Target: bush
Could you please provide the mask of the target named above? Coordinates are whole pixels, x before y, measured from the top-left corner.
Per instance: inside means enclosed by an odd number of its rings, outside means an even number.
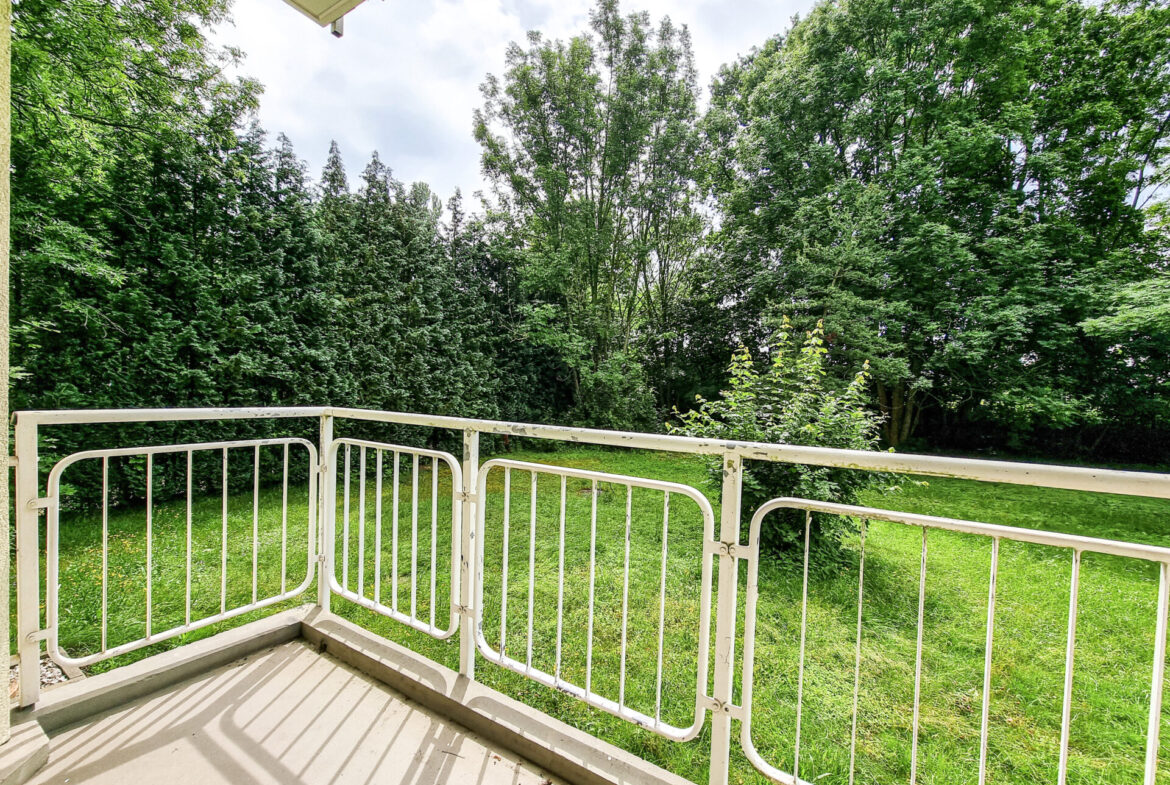
[[[729,388],[712,401],[697,396],[698,407],[685,413],[675,412],[679,423],[667,425],[670,432],[705,438],[867,450],[877,450],[880,418],[867,407],[868,361],[844,388],[836,391],[828,387],[823,325],[820,321],[798,347],[790,321],[786,318],[771,340],[770,359],[755,363],[745,346],[736,351],[729,367]],[[745,530],[755,509],[771,498],[788,496],[843,503],[856,503],[859,492],[884,478],[873,473],[777,462],[752,462],[745,468],[743,484],[743,522]],[[774,553],[802,549],[804,514],[796,510],[785,510],[770,514],[761,534],[761,548]],[[814,516],[810,539],[816,548],[835,547],[853,524],[837,516]],[[713,458],[709,470],[712,482],[721,482],[721,460]]]

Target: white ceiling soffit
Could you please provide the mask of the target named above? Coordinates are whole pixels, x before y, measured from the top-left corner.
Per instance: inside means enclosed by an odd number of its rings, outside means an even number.
[[[290,5],[297,9],[320,25],[325,26],[332,24],[360,4],[364,0],[284,0]]]

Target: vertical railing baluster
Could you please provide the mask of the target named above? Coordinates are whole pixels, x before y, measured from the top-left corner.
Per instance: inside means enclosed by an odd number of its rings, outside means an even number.
[[[153,454],[147,454],[146,460],[146,578],[146,639],[149,640],[152,636],[152,595],[153,571]]]
[[[325,568],[330,564],[329,559],[324,550],[320,550],[317,546],[320,536],[318,528],[319,512],[319,503],[323,496],[319,490],[324,479],[320,470],[319,462],[323,457],[322,453],[317,452],[317,463],[314,462],[313,450],[306,449],[308,477],[305,538],[306,550],[306,569],[307,577],[315,574],[318,578],[326,572]],[[317,594],[320,595],[320,587]]]
[[[254,477],[253,490],[253,516],[252,539],[252,604],[258,600],[258,565],[259,543],[259,489],[260,467],[260,445],[255,445],[254,450],[254,458],[253,473]]]
[[[994,536],[992,545],[988,597],[988,606],[986,628],[981,727],[980,736],[979,770],[978,779],[979,785],[986,783],[990,699],[992,667],[992,657],[995,613],[996,591],[1000,538]]]
[[[1170,608],[1170,565],[1163,561],[1159,566],[1159,584],[1158,603],[1151,687],[1151,697],[1147,733],[1147,742],[1145,762],[1144,785],[1155,785],[1158,760],[1160,727],[1162,716],[1163,691],[1165,671],[1167,625]]]
[[[228,448],[224,447],[222,453],[222,520],[221,543],[221,581],[220,614],[226,612],[227,581],[228,531],[228,496],[229,492],[228,475],[229,462],[228,455]]]
[[[461,626],[465,615],[461,587],[463,566],[461,562],[463,500],[459,497],[463,495],[461,471],[456,462],[443,458],[448,465],[451,483],[449,560],[450,570],[445,587],[449,593],[449,612],[457,617],[452,622],[457,628]],[[483,544],[482,539],[477,542],[473,541],[473,558],[470,566],[479,564],[478,546]],[[473,608],[479,606],[479,602],[473,598],[468,608]],[[477,484],[479,477],[471,478],[471,484]],[[474,655],[475,643],[473,639],[472,651]],[[475,627],[474,619],[470,626]]]
[[[922,526],[922,542],[920,562],[916,649],[912,729],[911,768],[910,785],[916,785],[918,754],[923,648],[926,569],[927,565],[927,528]]]
[[[380,447],[376,449],[375,506],[375,541],[374,574],[374,602],[380,605],[380,589],[383,578],[381,565],[382,549],[383,467],[383,451]]]
[[[343,528],[342,541],[343,551],[342,560],[343,564],[342,577],[342,588],[348,591],[349,587],[350,525],[350,497],[351,475],[351,445],[346,443],[345,448],[343,491]]]
[[[16,458],[13,512],[15,517],[17,636],[14,642],[20,658],[19,681],[19,706],[27,707],[36,703],[40,692],[40,677],[39,658],[41,647],[40,639],[36,634],[42,627],[41,605],[40,512],[32,503],[39,495],[38,425],[33,418],[14,412],[15,426],[13,434]],[[46,564],[46,574],[53,568],[53,564]]]
[[[505,655],[507,647],[507,612],[508,590],[510,517],[511,467],[504,467],[504,478],[502,550],[502,560],[501,577],[502,583],[500,633],[500,654]]]
[[[284,595],[287,591],[287,546],[288,524],[288,491],[289,469],[289,446],[286,442],[283,447],[282,490],[282,521],[280,594]]]
[[[628,630],[629,573],[631,536],[632,502],[632,486],[627,485],[627,492],[624,543],[622,621],[620,651],[619,684],[619,710],[625,708],[625,700]]]
[[[367,448],[363,444],[359,450],[359,498],[358,539],[357,594],[364,597],[365,540],[366,504],[366,462]]]
[[[798,780],[800,753],[804,678],[808,612],[808,585],[812,511],[807,509],[804,530],[804,540],[801,623],[798,670],[798,683],[793,772],[793,778]]]
[[[479,432],[469,428],[463,431],[463,458],[461,468],[462,481],[458,517],[454,528],[458,535],[458,547],[453,543],[453,565],[452,590],[458,597],[460,649],[460,674],[471,681],[475,679],[476,638],[479,633],[477,625],[482,622],[483,577],[480,565],[483,558],[483,538],[478,533],[486,490],[479,487]],[[458,567],[454,563],[457,557]]]
[[[565,557],[566,494],[566,477],[562,474],[560,486],[559,531],[558,580],[557,625],[555,652],[555,658],[554,679],[559,682],[561,670],[563,625]]]
[[[310,484],[309,510],[317,513],[316,551],[317,563],[317,606],[326,613],[331,609],[332,585],[335,573],[336,527],[336,473],[337,455],[333,438],[333,415],[323,413],[319,419],[318,448],[318,466],[309,465],[309,471],[317,476]],[[312,524],[310,520],[309,530],[308,557],[313,559]]]
[[[591,692],[592,660],[594,629],[594,612],[595,590],[596,560],[597,501],[598,493],[598,484],[594,478],[591,482],[590,556],[589,561],[589,584],[588,591],[586,673],[585,690],[588,696]]]
[[[432,479],[430,551],[429,622],[432,629],[435,625],[436,603],[437,538],[438,494],[438,461],[437,457],[432,457],[431,475]]]
[[[868,521],[863,520],[861,524],[860,535],[859,575],[858,590],[858,606],[856,632],[854,678],[852,707],[849,779],[849,784],[853,785],[855,777],[856,749],[856,737],[859,705],[861,649],[863,622],[863,600],[865,551]]]
[[[535,590],[535,562],[536,526],[537,472],[531,471],[530,503],[529,550],[528,598],[527,621],[526,667],[530,670],[532,665],[533,649],[534,606]]]
[[[108,549],[109,533],[108,520],[109,516],[108,503],[108,456],[104,456],[102,460],[102,616],[101,649],[104,654],[108,647]],[[188,577],[190,566],[190,550],[188,546]],[[190,603],[189,579],[188,581],[188,608]],[[188,513],[188,523],[190,518]]]
[[[399,579],[399,496],[400,472],[400,456],[398,450],[393,450],[392,455],[394,464],[392,474],[393,491],[392,496],[392,531],[391,535],[392,545],[392,610],[398,611]]]
[[[410,615],[412,619],[417,617],[416,606],[417,597],[418,547],[418,499],[420,460],[419,456],[416,452],[412,457],[412,497],[411,562],[410,611]]]
[[[667,490],[664,495],[662,542],[660,582],[659,611],[658,646],[656,677],[656,695],[655,718],[656,724],[661,722],[661,714],[663,671],[665,614],[666,583],[669,527],[670,494]]]
[[[1064,683],[1058,775],[1058,785],[1065,785],[1067,778],[1068,754],[1071,726],[1071,707],[1074,671],[1074,665],[1079,587],[1079,577],[1082,553],[1074,548],[1070,579],[1070,593],[1066,649]]]
[[[185,565],[185,625],[190,625],[191,621],[192,577],[192,555],[193,469],[193,450],[187,450],[186,495]],[[103,592],[103,608],[106,601]]]

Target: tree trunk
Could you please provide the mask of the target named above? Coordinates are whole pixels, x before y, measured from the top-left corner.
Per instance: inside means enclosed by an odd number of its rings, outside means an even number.
[[[880,381],[876,384],[879,409],[885,417],[882,427],[882,435],[887,445],[896,449],[913,435],[920,413],[920,407],[916,402],[913,390],[908,392],[904,383],[898,382],[891,387]]]

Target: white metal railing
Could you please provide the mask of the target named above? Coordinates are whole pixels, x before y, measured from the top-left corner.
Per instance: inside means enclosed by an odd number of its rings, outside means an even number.
[[[294,588],[288,589],[288,532],[289,446],[298,446],[306,449],[311,467],[318,465],[315,445],[303,439],[285,438],[96,450],[75,453],[59,461],[49,472],[44,506],[47,510],[46,558],[46,637],[48,654],[59,664],[84,667],[301,595],[312,583],[315,557],[316,471],[310,471],[308,481],[308,555],[304,576]],[[59,562],[60,490],[62,476],[69,467],[81,461],[101,459],[102,470],[102,541],[100,651],[75,658],[60,649]],[[109,527],[109,464],[110,458],[145,457],[145,573],[144,636],[112,647],[108,645]],[[186,456],[185,582],[183,623],[160,632],[153,628],[154,549],[153,544],[153,486],[155,456],[180,453]],[[192,618],[192,523],[194,454],[200,452],[220,452],[222,456],[222,520],[219,612],[199,618]],[[251,602],[228,608],[228,548],[229,450],[251,449],[253,456],[253,493],[251,551]],[[260,532],[259,524],[260,458],[263,447],[283,447],[280,590],[263,598],[258,591]]]
[[[751,518],[748,544],[739,553],[748,563],[743,644],[741,732],[740,743],[749,761],[770,779],[787,785],[806,782],[799,778],[800,738],[809,598],[808,589],[811,521],[814,513],[849,517],[861,521],[857,616],[851,718],[849,782],[853,782],[856,758],[866,534],[869,521],[878,520],[918,527],[922,532],[919,578],[911,753],[911,785],[917,780],[924,618],[926,592],[927,530],[942,530],[983,536],[991,539],[978,764],[978,783],[986,782],[996,598],[1000,540],[1023,542],[1070,550],[1071,572],[1057,783],[1063,785],[1067,778],[1081,555],[1090,552],[1153,562],[1159,564],[1158,604],[1146,743],[1145,782],[1152,785],[1156,774],[1165,665],[1170,562],[1170,548],[1151,546],[1073,535],[793,498],[776,498],[762,505]],[[764,760],[753,742],[751,730],[760,538],[762,523],[768,514],[779,509],[805,510],[802,604],[795,735],[792,772],[785,772]]]
[[[703,524],[703,545],[713,539],[714,516],[708,500],[694,488],[676,483],[511,460],[496,459],[485,462],[479,472],[477,498],[485,500],[488,477],[493,468],[504,470],[502,526],[503,546],[500,628],[500,645],[492,648],[483,631],[483,577],[485,570],[484,536],[486,504],[479,504],[475,594],[476,643],[480,654],[490,662],[575,697],[581,701],[677,741],[691,740],[701,732],[705,717],[705,695],[708,676],[711,577],[711,558],[703,557],[701,569],[699,635],[694,655],[697,666],[693,721],[689,727],[681,728],[662,722],[663,667],[667,565],[671,494],[691,500],[701,512]],[[643,488],[663,493],[662,540],[658,605],[658,625],[654,717],[632,708],[626,704],[626,679],[629,609],[632,497],[634,488]],[[599,695],[593,688],[593,664],[598,488],[599,483],[625,487],[625,522],[618,694],[616,698]],[[570,477],[591,482],[589,586],[585,683],[578,686],[562,676],[567,481]],[[533,665],[533,641],[538,475],[560,477],[556,629],[554,671],[550,673]],[[530,485],[526,653],[523,663],[507,654],[508,540],[510,531],[511,475],[513,470],[529,475]]]
[[[477,657],[573,696],[585,703],[672,739],[693,739],[711,714],[711,784],[728,782],[732,720],[741,722],[739,743],[751,764],[776,783],[798,783],[808,606],[808,536],[812,515],[844,515],[862,520],[851,724],[850,782],[855,763],[867,521],[886,521],[922,528],[910,783],[917,777],[927,530],[948,530],[992,538],[980,729],[979,782],[985,782],[999,542],[1009,540],[1067,549],[1072,553],[1058,782],[1063,785],[1067,774],[1081,553],[1091,552],[1156,562],[1160,576],[1143,781],[1153,784],[1157,766],[1170,584],[1170,549],[798,499],[775,499],[752,513],[748,544],[740,541],[744,460],[784,462],[1170,499],[1170,475],[740,442],[328,407],[297,408],[53,411],[17,413],[15,434],[19,651],[22,663],[36,663],[42,639],[59,658],[57,536],[60,474],[75,461],[125,455],[152,455],[264,445],[307,445],[315,468],[310,477],[310,522],[310,563],[316,561],[317,604],[327,609],[334,594],[438,638],[459,636],[461,674],[474,679]],[[559,477],[562,501],[568,479],[663,493],[663,557],[658,569],[658,645],[654,716],[627,705],[624,692],[630,570],[628,511],[618,695],[602,694],[592,681],[592,643],[587,643],[584,685],[572,682],[561,669],[564,577],[563,511],[560,516],[556,652],[551,672],[534,663],[529,633],[523,662],[508,653],[504,610],[499,647],[489,644],[483,628],[485,562],[484,541],[488,473],[504,472],[504,496],[509,498],[512,472],[527,473],[534,506],[536,475]],[[804,580],[798,665],[796,731],[791,773],[765,761],[752,740],[752,705],[759,592],[759,536],[767,514],[782,507],[806,511]],[[93,423],[312,418],[319,422],[318,449],[298,438],[91,451],[67,457],[49,475],[47,496],[41,498],[37,465],[39,428]],[[699,644],[695,647],[694,720],[687,728],[663,721],[663,642],[666,546],[670,523],[670,498],[682,496],[698,507],[702,517]],[[717,532],[712,507],[696,488],[657,480],[503,460],[479,461],[481,433],[627,448],[719,456],[724,464]],[[443,452],[355,439],[333,439],[336,420],[447,429],[463,432],[463,460]],[[398,596],[399,507],[400,461],[411,462],[410,607]],[[134,642],[135,648],[296,594],[312,583],[312,576],[290,591],[282,581],[280,594],[222,612]],[[383,562],[383,478],[387,455],[391,461],[391,564]],[[47,509],[46,624],[40,615],[39,510]],[[367,497],[373,468],[374,565],[367,581]],[[38,700],[37,667],[21,668],[21,705]],[[528,625],[533,624],[534,522],[529,520]],[[739,562],[747,562],[743,637],[737,632]],[[451,477],[449,519],[437,517],[441,471]],[[430,464],[430,519],[419,524],[419,490]],[[449,608],[435,602],[443,568],[450,569]],[[424,609],[417,602],[420,560],[427,563],[428,598]],[[435,545],[443,528],[451,543],[449,564],[443,565]],[[589,624],[592,628],[596,566],[590,558]],[[356,526],[353,522],[352,475],[355,451],[358,472]],[[743,643],[741,690],[735,690],[737,640]],[[511,504],[505,503],[501,532],[507,537]],[[425,539],[431,550],[428,559],[419,559],[418,546]],[[388,606],[381,583],[388,576],[392,586]],[[102,657],[128,650],[102,645]],[[345,456],[338,498],[339,453]],[[336,518],[339,503],[343,518],[339,533]],[[340,540],[343,550],[340,566],[335,549]]]
[[[451,507],[452,511],[451,533],[461,529],[460,515],[461,469],[455,457],[444,452],[348,438],[335,440],[329,449],[329,464],[335,467],[339,451],[344,447],[341,543],[342,549],[340,582],[337,577],[335,503],[329,506],[329,534],[326,538],[327,563],[331,564],[330,587],[336,595],[439,639],[450,638],[458,629],[458,608],[455,602],[447,603],[447,627],[436,626],[437,580],[440,570],[437,550],[439,510],[439,463],[445,464],[452,477]],[[427,617],[418,616],[419,536],[419,488],[423,458],[430,458],[430,529],[427,573],[429,584]],[[410,512],[409,613],[399,603],[399,550],[403,538],[400,534],[400,488],[402,455],[411,458],[410,478],[411,486]],[[389,606],[382,602],[383,566],[383,484],[386,453],[390,454],[391,526],[389,541],[391,594]],[[374,451],[374,507],[372,511],[374,534],[374,559],[372,581],[366,583],[366,544],[368,451]],[[353,448],[358,449],[357,563],[351,572],[351,468]],[[459,539],[451,535],[450,561],[447,566],[450,576],[450,598],[458,597],[458,579]],[[330,498],[336,499],[335,470],[328,475]],[[357,591],[350,588],[352,571]]]

